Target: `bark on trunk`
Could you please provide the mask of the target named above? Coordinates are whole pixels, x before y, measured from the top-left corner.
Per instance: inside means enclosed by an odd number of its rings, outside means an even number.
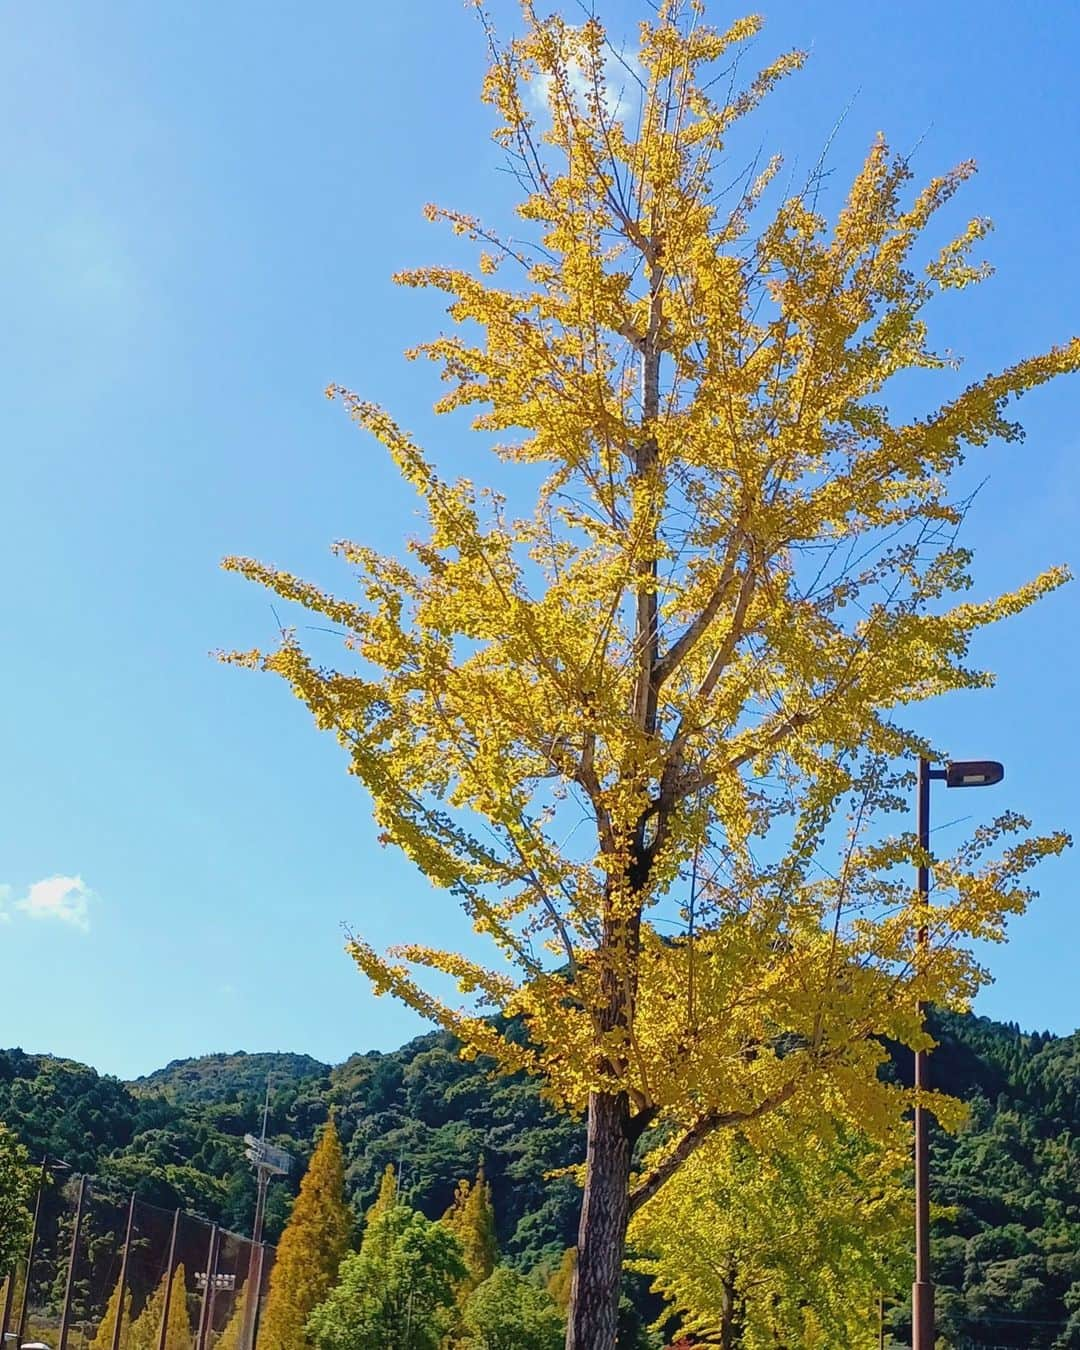
[[[586,1179],[579,1229],[577,1262],[573,1281],[565,1350],[615,1350],[622,1271],[628,1215],[628,1196],[632,1151],[630,1111],[626,1094],[593,1093],[589,1098]]]

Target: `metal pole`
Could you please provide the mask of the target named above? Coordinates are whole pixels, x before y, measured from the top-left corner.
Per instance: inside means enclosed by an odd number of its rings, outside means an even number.
[[[70,1323],[70,1308],[74,1285],[75,1267],[82,1220],[87,1179],[84,1174],[80,1179],[69,1260],[64,1300],[58,1337],[58,1350],[66,1350],[66,1346]]]
[[[259,1167],[257,1174],[257,1194],[251,1246],[249,1256],[247,1283],[245,1287],[243,1323],[241,1344],[242,1350],[254,1350],[255,1324],[255,1313],[259,1295],[259,1281],[262,1267],[261,1244],[266,1197],[270,1175]]]
[[[130,1197],[118,1286],[118,1300],[111,1344],[111,1350],[119,1350],[124,1312],[124,1298],[127,1275],[129,1253],[133,1229],[136,1197],[133,1191]]]
[[[211,1229],[206,1265],[206,1275],[197,1336],[195,1350],[205,1350],[211,1299],[211,1291],[213,1280],[213,1274],[216,1264],[218,1240],[218,1227],[215,1223]]]
[[[175,1212],[172,1228],[165,1275],[165,1293],[157,1345],[157,1350],[165,1350],[169,1315],[171,1305],[172,1283],[181,1210],[177,1208]]]
[[[221,1247],[220,1232],[214,1251],[212,1269],[210,1273],[210,1284],[209,1307],[207,1318],[206,1343],[208,1345],[213,1335],[216,1295],[218,1291],[220,1252]]]
[[[261,1297],[265,1264],[265,1258],[266,1248],[265,1244],[260,1243],[258,1250],[258,1261],[256,1283],[252,1292],[254,1296],[254,1308],[252,1332],[252,1342],[250,1350],[255,1350],[260,1327]]]
[[[47,1176],[48,1157],[43,1156],[40,1168],[38,1187],[29,1241],[19,1315],[16,1326],[18,1347],[24,1342],[26,1327],[32,1270],[39,1224],[43,1192]]]
[[[879,1333],[879,1350],[885,1350],[885,1303],[883,1294],[879,1294],[878,1303]]]
[[[912,1350],[934,1350],[935,1328],[934,1297],[930,1261],[930,1191],[928,1114],[921,1102],[916,1103],[914,1125],[915,1199],[915,1280],[912,1293],[913,1331]],[[918,775],[917,822],[918,844],[924,855],[929,854],[930,836],[930,763],[920,757]],[[917,868],[917,885],[920,921],[917,937],[917,959],[920,974],[924,966],[928,943],[929,869],[923,861]],[[919,1048],[914,1054],[914,1080],[917,1096],[929,1089],[929,1069],[927,1052]],[[918,1005],[920,1020],[925,1020],[926,1006],[921,1000]]]

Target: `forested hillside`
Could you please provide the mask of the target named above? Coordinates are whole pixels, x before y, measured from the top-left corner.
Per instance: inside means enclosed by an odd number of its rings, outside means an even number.
[[[554,1262],[573,1241],[579,1195],[572,1178],[546,1176],[581,1159],[583,1146],[581,1124],[556,1116],[530,1081],[491,1078],[491,1064],[461,1062],[448,1035],[433,1032],[389,1054],[363,1053],[334,1068],[299,1054],[219,1055],[176,1062],[131,1085],[70,1061],[13,1050],[0,1052],[0,1115],[38,1157],[46,1151],[163,1206],[185,1205],[242,1232],[250,1225],[253,1188],[242,1150],[242,1135],[259,1127],[267,1072],[271,1075],[269,1131],[273,1141],[297,1154],[302,1172],[319,1127],[333,1110],[344,1145],[349,1193],[358,1214],[371,1202],[386,1163],[402,1164],[406,1195],[432,1218],[448,1208],[459,1177],[472,1174],[481,1158],[493,1188],[500,1245],[508,1258],[523,1269]],[[982,1019],[946,1017],[937,1021],[941,1045],[934,1059],[936,1082],[971,1102],[971,1123],[955,1139],[938,1136],[935,1146],[936,1199],[947,1209],[937,1223],[940,1325],[952,1339],[1013,1346],[1080,1345],[1080,1035],[1058,1039]],[[297,1182],[295,1177],[275,1187],[267,1216],[271,1240],[281,1231]],[[905,1290],[890,1316],[903,1326]],[[899,1056],[894,1070],[903,1077],[910,1068]]]

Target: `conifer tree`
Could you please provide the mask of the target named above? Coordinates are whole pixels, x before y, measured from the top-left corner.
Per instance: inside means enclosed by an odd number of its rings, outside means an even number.
[[[179,1264],[172,1277],[172,1290],[169,1303],[165,1350],[192,1350],[191,1325],[187,1305],[186,1276],[184,1264]],[[127,1350],[157,1350],[161,1321],[164,1310],[168,1276],[166,1272],[131,1327],[127,1343]]]
[[[236,1298],[233,1309],[225,1326],[215,1345],[215,1350],[242,1350],[245,1307],[247,1288],[246,1285]],[[108,1350],[107,1346],[102,1350]]]
[[[565,1313],[569,1306],[577,1254],[575,1246],[565,1250],[559,1266],[551,1275],[547,1282],[547,1290],[558,1308]]]
[[[398,1188],[398,1181],[393,1163],[388,1163],[382,1175],[376,1199],[366,1212],[365,1219],[365,1237],[377,1220],[392,1209],[399,1203]]]
[[[332,1120],[325,1127],[302,1183],[291,1216],[280,1241],[271,1275],[265,1312],[259,1338],[260,1350],[300,1350],[308,1344],[304,1330],[313,1309],[324,1301],[337,1281],[338,1269],[347,1248],[353,1224],[344,1196],[344,1166],[340,1141]]]
[[[458,1296],[463,1300],[476,1288],[492,1276],[497,1258],[497,1247],[490,1184],[485,1180],[483,1167],[481,1163],[475,1182],[471,1185],[465,1178],[460,1181],[455,1193],[454,1201],[441,1220],[455,1235],[461,1247],[467,1273]]]
[[[119,1279],[111,1294],[103,1316],[90,1346],[90,1350],[112,1350],[114,1334],[118,1316],[121,1321],[121,1331],[119,1343],[120,1350],[128,1350],[131,1331],[131,1310],[132,1298],[130,1290],[126,1291],[121,1301],[121,1287]]]

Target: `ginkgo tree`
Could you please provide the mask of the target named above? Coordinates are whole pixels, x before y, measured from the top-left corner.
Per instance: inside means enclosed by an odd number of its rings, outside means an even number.
[[[726,1350],[775,1350],[779,1345],[821,1350],[841,1345],[860,1350],[879,1345],[879,1298],[901,1289],[910,1275],[909,1132],[895,1122],[889,1141],[870,1137],[845,1120],[804,1118],[793,1102],[762,1119],[759,1136],[751,1141],[735,1130],[715,1131],[678,1171],[661,1193],[638,1211],[629,1228],[634,1268],[653,1278],[653,1287],[682,1321],[682,1331]]]
[[[996,599],[968,599],[971,556],[958,541],[963,492],[949,483],[970,448],[1021,435],[1005,409],[1012,398],[1080,365],[1080,341],[1052,349],[963,387],[929,338],[926,307],[936,294],[981,281],[989,270],[975,257],[989,226],[976,218],[943,248],[927,250],[925,232],[973,170],[965,164],[914,191],[909,163],[875,140],[830,224],[820,208],[819,178],[785,189],[778,159],[749,167],[740,187],[716,171],[734,127],[804,58],[785,54],[727,97],[734,54],[760,27],[752,17],[718,32],[694,0],[659,0],[642,23],[636,54],[615,48],[599,21],[544,17],[522,0],[522,34],[502,45],[481,11],[492,54],[483,96],[523,193],[512,237],[459,210],[428,210],[478,247],[476,268],[429,267],[401,274],[402,284],[446,292],[454,328],[414,351],[439,363],[448,387],[437,411],[475,410],[476,462],[493,444],[501,480],[528,465],[520,492],[449,480],[386,410],[338,386],[328,390],[384,446],[420,500],[427,531],[393,557],[352,541],[337,546],[360,585],[345,599],[249,558],[226,564],[340,629],[345,649],[337,670],[286,630],[275,649],[230,658],[280,675],[341,744],[372,799],[383,842],[399,846],[498,948],[490,963],[410,944],[385,956],[357,937],[350,952],[379,992],[392,992],[504,1067],[543,1076],[554,1099],[589,1116],[584,1192],[567,1339],[568,1350],[611,1350],[628,1219],[716,1129],[752,1125],[785,1102],[839,1101],[856,1118],[886,1130],[906,1100],[878,1078],[881,1036],[926,1045],[917,1003],[964,1004],[983,976],[967,951],[971,939],[994,939],[1027,900],[1026,869],[1066,840],[1029,837],[1024,819],[1008,813],[935,869],[937,904],[922,960],[909,866],[920,854],[910,834],[889,834],[887,815],[903,806],[911,754],[932,750],[902,718],[909,704],[992,682],[967,656],[973,634],[1059,586],[1066,574],[1055,568]],[[942,400],[919,415],[889,409],[899,376],[906,405],[938,375]],[[634,1150],[648,1127],[662,1125],[667,1147],[635,1177]],[[424,986],[425,967],[455,977],[467,1004],[453,1007]],[[529,1038],[507,1037],[491,1010],[525,1019]]]

